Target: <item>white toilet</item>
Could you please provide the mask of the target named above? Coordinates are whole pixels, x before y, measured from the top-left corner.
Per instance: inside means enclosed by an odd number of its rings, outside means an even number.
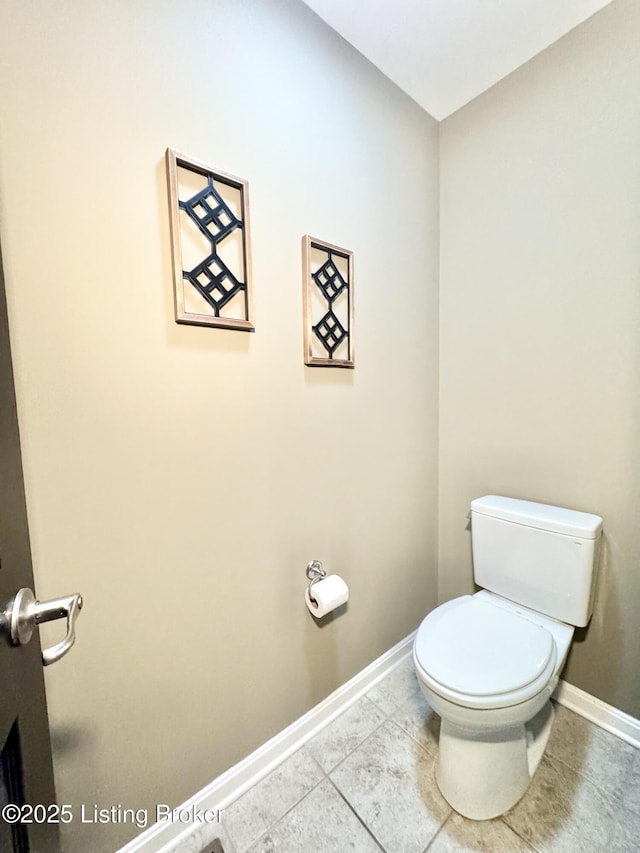
[[[551,729],[553,710],[549,701],[567,657],[575,626],[586,626],[591,617],[602,527],[600,516],[537,503],[488,495],[471,502],[472,549],[475,581],[483,591],[451,600],[432,611],[421,623],[414,644],[414,663],[419,683],[429,704],[441,717],[437,782],[444,797],[457,812],[472,819],[485,820],[503,814],[523,796],[542,757]]]

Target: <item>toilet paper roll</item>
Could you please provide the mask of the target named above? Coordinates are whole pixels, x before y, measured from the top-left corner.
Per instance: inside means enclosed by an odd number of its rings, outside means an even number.
[[[305,600],[308,608],[314,617],[320,618],[346,602],[349,597],[349,590],[347,584],[340,576],[334,574],[327,576],[321,580],[316,582],[305,590]]]

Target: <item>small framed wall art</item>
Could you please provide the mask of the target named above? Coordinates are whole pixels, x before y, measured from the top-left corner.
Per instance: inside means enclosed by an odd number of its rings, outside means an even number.
[[[254,331],[252,314],[251,265],[248,184],[242,179],[214,169],[204,163],[167,149],[166,154],[176,322],[249,331]]]
[[[304,326],[304,363],[309,366],[354,368],[354,305],[353,252],[306,235],[302,239]]]

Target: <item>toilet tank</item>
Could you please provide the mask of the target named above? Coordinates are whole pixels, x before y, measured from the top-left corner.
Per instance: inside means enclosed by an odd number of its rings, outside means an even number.
[[[601,540],[602,520],[599,516],[549,505],[497,496],[486,496],[471,501],[471,517],[474,578],[479,586],[550,617],[577,626],[586,626],[591,616]]]

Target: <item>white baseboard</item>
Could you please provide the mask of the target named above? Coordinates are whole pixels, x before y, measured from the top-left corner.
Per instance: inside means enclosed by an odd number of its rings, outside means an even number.
[[[326,725],[342,713],[411,654],[414,632],[373,662],[304,715],[264,744],[247,757],[224,773],[178,808],[185,812],[196,810],[216,812],[224,808],[274,769]],[[177,820],[154,824],[118,851],[118,853],[175,853],[186,848],[187,839],[204,829],[215,835],[215,827],[181,823]],[[202,837],[204,844],[210,839]]]
[[[613,734],[640,750],[640,721],[592,696],[578,688],[564,681],[560,681],[553,696],[557,702],[582,716],[603,729]]]
[[[342,713],[411,654],[414,632],[376,660],[303,716],[220,776],[178,808],[181,812],[191,812],[195,810],[216,812],[223,809],[274,769],[326,725]],[[640,721],[612,707],[568,683],[560,681],[553,696],[556,701],[634,746],[640,749]],[[184,850],[197,850],[196,840],[204,845],[215,836],[215,826],[176,821],[157,822],[122,848],[117,853],[177,853]]]

